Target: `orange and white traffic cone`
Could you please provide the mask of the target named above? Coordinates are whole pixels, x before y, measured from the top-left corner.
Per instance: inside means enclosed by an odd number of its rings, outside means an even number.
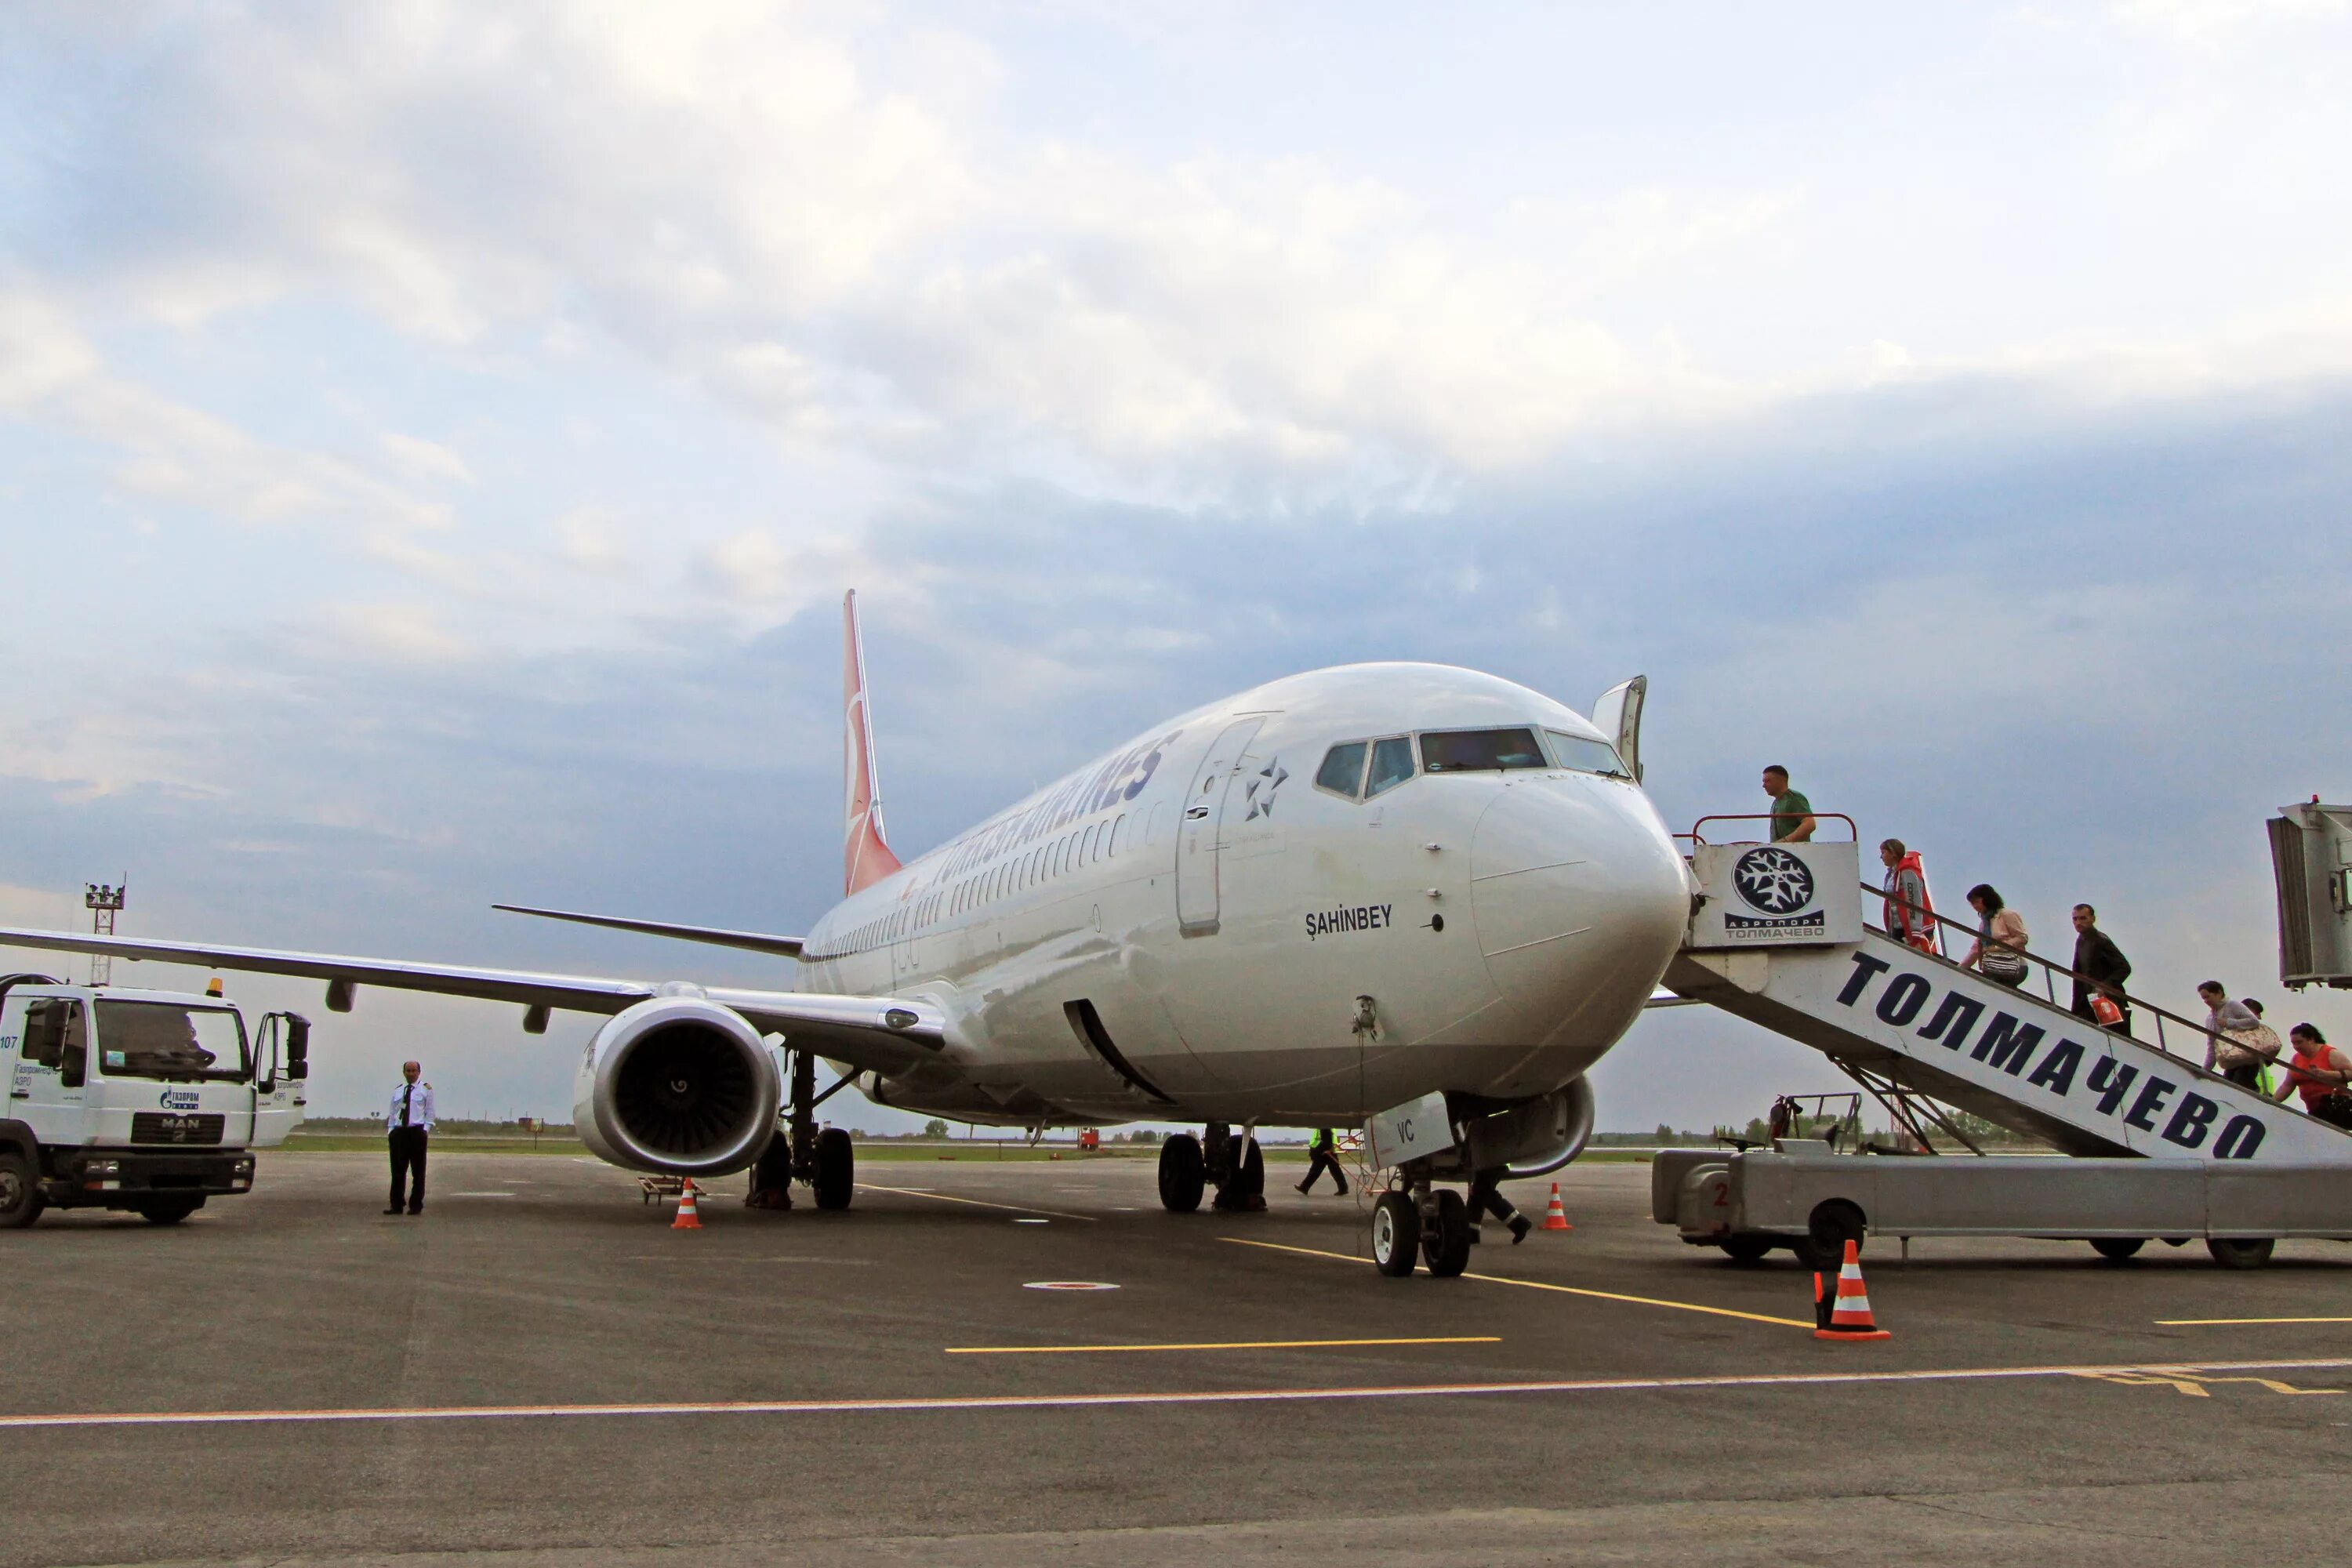
[[[703,1228],[698,1214],[695,1184],[689,1177],[685,1179],[681,1190],[679,1205],[671,1229],[676,1230],[691,1230]]]
[[[1827,1324],[1814,1330],[1815,1338],[1828,1340],[1864,1341],[1890,1339],[1891,1334],[1876,1326],[1869,1304],[1859,1264],[1857,1243],[1850,1239],[1845,1242],[1843,1258]],[[1821,1293],[1820,1276],[1816,1275],[1817,1300]]]
[[[1551,1185],[1548,1208],[1539,1228],[1548,1231],[1565,1231],[1573,1229],[1565,1215],[1559,1185],[1556,1181]]]

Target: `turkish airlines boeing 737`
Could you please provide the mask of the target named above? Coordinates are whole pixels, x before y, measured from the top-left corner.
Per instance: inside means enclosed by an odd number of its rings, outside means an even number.
[[[0,930],[0,943],[325,979],[332,1011],[371,984],[520,1004],[534,1034],[557,1008],[608,1015],[578,1065],[574,1120],[590,1149],[623,1168],[707,1177],[751,1167],[781,1137],[822,1207],[846,1206],[855,1177],[847,1134],[816,1129],[816,1104],[852,1082],[876,1103],[971,1121],[1037,1128],[1140,1120],[1203,1123],[1164,1141],[1159,1183],[1166,1207],[1257,1206],[1264,1182],[1255,1127],[1348,1125],[1442,1095],[1446,1134],[1409,1162],[1374,1214],[1374,1256],[1387,1272],[1460,1272],[1476,1232],[1461,1196],[1433,1184],[1487,1173],[1540,1174],[1573,1160],[1591,1131],[1593,1103],[1583,1076],[1641,1014],[1682,937],[1692,891],[1682,858],[1638,781],[1639,679],[1604,696],[1592,721],[1523,686],[1462,668],[1409,662],[1345,666],[1283,679],[1166,721],[909,863],[892,853],[881,817],[855,594],[844,602],[846,820],[844,899],[799,938],[543,910],[518,911],[772,954],[797,963],[797,985],[773,991],[554,974],[43,931]],[[822,1095],[814,1079],[820,1057],[841,1075]]]

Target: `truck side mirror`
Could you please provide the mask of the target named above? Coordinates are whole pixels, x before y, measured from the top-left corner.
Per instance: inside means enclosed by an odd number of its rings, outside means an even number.
[[[306,1080],[308,1074],[308,1044],[310,1026],[309,1020],[301,1016],[289,1013],[286,1016],[286,1035],[284,1057],[286,1077],[296,1081]]]

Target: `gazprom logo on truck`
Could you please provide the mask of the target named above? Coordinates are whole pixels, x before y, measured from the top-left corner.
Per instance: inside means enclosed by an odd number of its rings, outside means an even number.
[[[1763,918],[1727,911],[1724,918],[1727,937],[1731,940],[1782,940],[1793,936],[1826,934],[1826,910],[1813,906],[1817,889],[1811,868],[1801,856],[1778,845],[1767,845],[1747,850],[1735,864],[1731,879],[1739,898]]]
[[[202,1097],[194,1089],[168,1088],[160,1092],[159,1104],[164,1110],[183,1112],[194,1111],[199,1109]]]

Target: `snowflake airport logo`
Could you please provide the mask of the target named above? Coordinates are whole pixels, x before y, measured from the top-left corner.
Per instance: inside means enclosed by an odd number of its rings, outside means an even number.
[[[1746,902],[1771,916],[1791,915],[1812,901],[1815,890],[1813,875],[1806,862],[1796,854],[1775,845],[1748,849],[1736,863],[1733,873],[1734,884]]]

